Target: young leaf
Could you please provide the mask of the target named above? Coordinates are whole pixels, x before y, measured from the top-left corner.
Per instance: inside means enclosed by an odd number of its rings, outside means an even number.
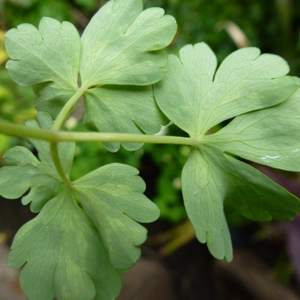
[[[145,188],[145,184],[141,178],[137,176],[138,172],[135,168],[125,165],[114,163],[100,168],[79,179],[74,182],[74,188],[82,204],[83,209],[99,231],[112,263],[119,270],[131,268],[140,256],[140,246],[146,239],[147,230],[136,222],[141,222],[146,223],[154,221],[159,217],[159,211],[155,204],[147,199],[143,194]]]
[[[5,36],[5,47],[10,59],[6,65],[9,74],[13,80],[19,84],[28,86],[35,85],[38,96],[36,103],[36,109],[49,112],[53,117],[59,112],[62,105],[76,92],[80,59],[80,38],[76,29],[71,23],[67,22],[61,23],[51,18],[45,17],[41,21],[38,29],[29,24],[21,24],[16,29],[12,29],[7,32]]]
[[[277,104],[285,100],[295,92],[298,86],[298,79],[286,76],[289,70],[287,63],[281,58],[275,55],[267,54],[260,55],[259,48],[246,48],[235,51],[225,59],[215,74],[215,70],[217,65],[215,55],[205,43],[200,43],[193,46],[189,44],[180,50],[180,58],[170,54],[166,77],[155,86],[155,96],[159,106],[168,118],[192,137],[199,137],[204,135],[209,129],[223,121],[244,113]]]
[[[243,215],[254,220],[265,221],[275,218],[282,220],[291,220],[300,209],[299,199],[293,196],[253,168],[226,154],[226,151],[254,161],[259,157],[287,155],[288,151],[294,150],[296,155],[298,135],[295,119],[299,120],[299,107],[297,103],[297,93],[292,96],[299,87],[299,80],[285,75],[289,69],[285,61],[277,56],[268,54],[261,55],[257,48],[247,48],[236,51],[226,58],[215,74],[216,64],[216,57],[206,44],[202,43],[194,46],[188,45],[180,50],[180,58],[170,54],[167,73],[163,80],[155,85],[155,95],[158,105],[169,119],[194,138],[199,138],[199,145],[191,154],[183,170],[182,177],[183,196],[188,215],[192,222],[200,242],[207,243],[212,254],[217,258],[231,260],[232,250],[229,233],[224,213],[224,205],[236,210]],[[206,132],[215,125],[234,116],[239,116],[218,133],[211,136],[205,136]],[[291,169],[294,162],[286,160],[280,167]],[[286,122],[286,116],[289,112],[290,121]],[[296,138],[289,147],[289,140]],[[278,122],[274,131],[272,125]],[[299,166],[299,160],[293,165]],[[279,167],[280,163],[272,165]]]
[[[21,197],[24,193],[30,189],[30,192],[21,199],[24,205],[32,202],[30,207],[33,212],[39,212],[44,204],[49,200],[55,196],[57,191],[62,183],[62,181],[57,172],[51,157],[49,143],[41,140],[29,139],[38,152],[39,160],[26,148],[18,146],[11,149],[3,156],[8,165],[0,169],[0,195],[8,199],[15,199]],[[73,159],[75,148],[75,143],[60,143],[58,147],[63,168],[67,174],[69,174]],[[30,127],[50,129],[52,125],[52,118],[46,113],[39,112],[37,115],[37,121],[33,120],[29,120],[26,125]]]
[[[300,87],[295,94],[286,101],[277,106],[243,115],[236,118],[225,127],[215,134],[205,136],[204,140],[225,151],[252,161],[275,168],[296,172],[300,172],[300,117]]]
[[[78,206],[70,190],[66,190],[45,204],[40,214],[21,228],[15,237],[8,259],[10,267],[17,268],[24,266],[20,279],[21,286],[30,300],[52,300],[55,294],[59,300],[67,299],[90,300],[115,299],[121,289],[121,282],[119,273],[111,264],[101,238],[87,216]]]

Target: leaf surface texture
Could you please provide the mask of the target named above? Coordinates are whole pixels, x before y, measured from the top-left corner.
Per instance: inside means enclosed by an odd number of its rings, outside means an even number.
[[[211,253],[218,259],[232,260],[232,249],[230,235],[224,212],[225,209],[234,210],[252,220],[268,221],[274,218],[285,221],[294,218],[300,209],[300,200],[250,166],[238,160],[239,157],[273,167],[293,171],[300,171],[299,122],[300,108],[299,79],[286,75],[290,68],[283,59],[275,55],[263,54],[256,48],[246,48],[235,51],[224,60],[218,69],[215,55],[205,43],[187,45],[180,50],[179,57],[170,54],[165,78],[154,86],[155,97],[160,108],[170,120],[194,138],[199,139],[199,144],[191,153],[182,171],[182,187],[185,206],[199,241],[207,244]],[[213,127],[224,121],[230,121],[228,125],[214,134],[210,134]]]

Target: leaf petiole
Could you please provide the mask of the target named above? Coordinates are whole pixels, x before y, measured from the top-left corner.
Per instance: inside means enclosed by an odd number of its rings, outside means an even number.
[[[199,146],[201,139],[199,138],[194,138],[171,136],[150,135],[144,134],[135,134],[113,133],[84,132],[68,132],[52,130],[47,130],[34,128],[30,128],[20,124],[16,124],[11,122],[0,119],[0,133],[12,136],[16,136],[24,138],[34,138],[47,141],[54,143],[63,142],[116,142],[141,143],[164,144],[175,144],[182,145]]]
[[[58,148],[57,146],[58,144],[54,142],[50,142],[50,149],[52,158],[57,171],[59,175],[63,181],[67,188],[71,189],[72,188],[72,184],[70,180],[64,171],[59,157]]]
[[[80,98],[85,92],[87,89],[83,87],[79,88],[78,88],[76,92],[66,103],[58,115],[57,118],[54,123],[52,128],[59,131],[65,119],[70,111],[74,105]]]

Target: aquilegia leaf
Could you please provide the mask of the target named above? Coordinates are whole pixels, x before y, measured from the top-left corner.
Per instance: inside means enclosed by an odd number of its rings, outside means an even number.
[[[7,64],[8,72],[16,82],[23,85],[34,85],[38,97],[36,101],[36,109],[50,113],[54,119],[66,102],[80,89],[83,93],[86,110],[84,116],[84,122],[88,128],[102,132],[112,131],[116,132],[133,133],[142,132],[150,134],[158,132],[165,119],[156,105],[150,85],[159,81],[164,76],[168,59],[167,55],[163,49],[170,44],[176,32],[177,26],[174,18],[164,14],[164,10],[160,8],[150,8],[143,11],[142,0],[110,0],[93,17],[80,38],[74,26],[67,22],[60,23],[50,18],[43,18],[38,29],[28,24],[19,25],[17,29],[13,29],[7,32],[5,39],[5,45],[10,59]],[[112,151],[118,151],[119,143],[105,145]],[[141,144],[123,144],[129,150],[137,149]],[[107,124],[114,124],[110,128]]]
[[[286,76],[289,70],[287,63],[281,58],[275,55],[267,54],[260,55],[259,48],[246,48],[235,51],[226,58],[215,73],[217,64],[215,55],[205,43],[199,43],[194,46],[188,45],[180,49],[180,58],[174,55],[169,55],[169,62],[166,77],[155,86],[155,96],[159,106],[171,121],[184,130],[192,137],[199,137],[204,135],[209,129],[223,121],[244,113],[277,104],[285,100],[295,92],[298,86],[298,79]]]
[[[161,129],[161,125],[166,123],[166,119],[157,107],[153,97],[152,86],[140,87],[128,86],[124,87],[112,86],[105,86],[103,87],[94,89],[88,92],[85,96],[85,114],[84,119],[85,125],[89,128],[105,132],[141,133],[156,133]],[[140,147],[142,144],[121,143],[128,150],[134,150]],[[114,152],[118,150],[119,146],[119,143],[110,143],[105,145],[109,150]]]
[[[30,300],[52,300],[56,294],[58,300],[69,299],[103,300],[116,299],[121,287],[121,281],[119,273],[111,264],[101,238],[91,221],[77,204],[70,190],[66,190],[46,203],[39,215],[24,225],[16,235],[8,258],[10,267],[19,268],[25,265],[21,273],[20,282],[23,289]]]
[[[113,0],[104,5],[94,16],[86,28],[82,36],[82,53],[80,70],[82,85],[88,87],[106,84],[129,85],[147,85],[152,84],[160,80],[165,74],[165,67],[167,63],[167,54],[159,51],[170,44],[176,31],[176,21],[172,16],[164,15],[164,10],[160,8],[150,8],[143,11],[142,0]]]
[[[84,95],[86,110],[83,122],[90,128],[105,132],[144,133],[152,134],[160,131],[160,125],[164,123],[164,118],[157,107],[150,87],[134,89],[127,85],[147,86],[158,81],[164,76],[167,62],[167,56],[163,50],[172,40],[176,31],[176,23],[173,17],[164,15],[163,8],[152,8],[142,11],[142,0],[115,0],[107,3],[92,19],[82,35],[82,56],[80,70],[82,85],[91,89]],[[129,151],[139,148],[140,144],[123,144]],[[118,150],[119,143],[107,145],[109,150],[114,151]],[[118,85],[124,86],[118,89]]]
[[[220,259],[225,258],[229,261],[232,257],[232,249],[229,231],[224,213],[224,205],[253,220],[265,221],[275,218],[282,220],[291,220],[300,209],[300,200],[295,197],[253,168],[233,157],[233,154],[265,164],[271,161],[270,166],[296,171],[300,171],[300,162],[297,158],[299,135],[297,131],[299,120],[299,92],[295,93],[299,86],[299,80],[286,75],[289,69],[285,61],[274,55],[266,54],[260,55],[258,48],[247,48],[236,51],[227,57],[216,72],[216,57],[206,44],[201,43],[194,46],[188,45],[180,50],[180,58],[170,54],[166,77],[155,86],[155,96],[159,106],[169,119],[194,138],[199,138],[199,145],[192,152],[183,170],[182,177],[182,187],[185,206],[189,217],[193,224],[198,240],[203,243],[207,242],[209,249],[214,256]],[[205,135],[212,127],[233,117],[237,117],[223,129],[212,135]],[[281,157],[274,163],[271,157]],[[292,120],[286,122],[287,113]],[[289,156],[293,150],[293,156]]]
[[[29,86],[34,84],[38,96],[36,102],[36,109],[46,111],[54,116],[58,113],[65,102],[76,92],[80,59],[80,37],[75,27],[68,22],[61,23],[51,18],[45,17],[40,21],[38,29],[29,24],[21,24],[16,29],[12,29],[7,32],[5,36],[5,47],[10,59],[6,65],[9,74],[13,80],[19,84]]]
[[[206,241],[210,251],[216,258],[221,259],[226,258],[229,262],[232,258],[232,248],[228,229],[223,207],[225,206],[238,212],[247,218],[258,221],[268,221],[274,218],[284,221],[289,221],[295,217],[300,208],[300,203],[297,197],[294,196],[254,168],[228,155],[224,154],[221,150],[207,145],[203,145],[197,149],[193,150],[183,170],[182,177],[182,184],[185,206],[189,217],[195,229],[196,235],[200,242],[205,243]]]
[[[20,197],[30,189],[29,193],[21,198],[24,205],[31,202],[31,209],[34,213],[40,211],[43,206],[47,201],[55,196],[62,182],[53,163],[50,152],[50,147],[48,142],[34,139],[28,139],[37,151],[39,159],[34,156],[31,151],[26,148],[21,146],[17,146],[9,150],[3,157],[8,165],[0,169],[0,195],[8,199],[15,199]],[[63,168],[67,174],[70,174],[70,170],[73,160],[75,148],[75,143],[60,143],[58,147]],[[37,115],[37,121],[33,120],[27,121],[26,125],[30,127],[50,129],[52,125],[52,120],[49,114],[40,112]]]
[[[104,166],[82,177],[74,182],[74,188],[82,204],[83,209],[92,221],[99,232],[108,251],[111,262],[118,269],[123,270],[132,267],[140,256],[140,246],[146,239],[147,230],[136,222],[141,222],[146,223],[155,221],[159,216],[159,211],[155,204],[144,196],[145,184],[143,180],[137,176],[138,170],[129,166],[116,163]]]
[[[239,116],[222,129],[215,134],[205,136],[205,140],[210,143],[223,150],[252,161],[275,168],[296,172],[300,171],[300,93],[300,87],[295,94],[286,101],[276,106],[256,112],[252,112]]]

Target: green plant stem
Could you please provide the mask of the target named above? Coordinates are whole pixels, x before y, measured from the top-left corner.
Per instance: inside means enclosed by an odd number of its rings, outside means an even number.
[[[72,188],[72,193],[75,200],[78,205],[81,206],[81,202],[75,190],[73,189]]]
[[[72,184],[70,180],[64,171],[59,157],[58,148],[58,144],[55,142],[50,142],[50,149],[52,158],[55,166],[59,175],[65,184],[67,188],[72,188]]]
[[[70,111],[73,107],[75,103],[76,103],[86,90],[84,87],[82,87],[77,89],[76,93],[68,100],[58,115],[52,127],[52,131],[51,132],[56,135],[56,131],[60,130],[63,123]],[[67,187],[72,188],[72,185],[67,175],[64,171],[59,157],[58,148],[58,141],[50,141],[50,146],[52,158],[57,171],[59,175]]]
[[[86,88],[82,87],[80,88],[78,88],[76,92],[66,103],[60,112],[55,121],[52,128],[58,130],[60,130],[61,127],[68,114],[73,107],[74,105],[84,93],[86,90]]]
[[[201,140],[198,138],[191,138],[171,136],[148,135],[142,134],[134,134],[112,133],[83,132],[68,132],[53,130],[47,130],[34,128],[30,128],[20,124],[16,124],[8,121],[0,120],[0,133],[12,136],[16,136],[26,138],[34,138],[47,141],[54,143],[63,142],[117,142],[140,143],[165,144],[171,144],[192,145],[196,146],[199,145]]]

